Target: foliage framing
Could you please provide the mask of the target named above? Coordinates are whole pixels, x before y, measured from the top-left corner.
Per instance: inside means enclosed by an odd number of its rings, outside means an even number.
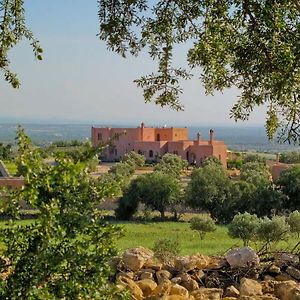
[[[112,195],[114,188],[112,184],[98,184],[88,176],[85,164],[79,161],[75,163],[71,159],[59,154],[56,158],[56,166],[51,166],[44,163],[39,151],[32,149],[29,139],[21,128],[18,132],[19,156],[20,169],[27,185],[21,190],[13,192],[3,211],[12,216],[8,227],[0,231],[0,241],[4,243],[6,247],[5,256],[9,259],[12,271],[6,280],[0,282],[0,299],[115,299],[115,293],[112,288],[108,286],[107,280],[110,273],[110,259],[115,253],[114,239],[119,235],[119,230],[114,226],[105,223],[99,214],[97,207],[103,198]],[[16,222],[19,218],[19,209],[18,202],[23,199],[35,209],[39,209],[40,213],[34,224],[19,227]]]
[[[201,67],[201,79],[208,94],[235,86],[241,91],[241,95],[231,111],[231,116],[236,120],[247,120],[255,107],[264,104],[268,106],[266,128],[269,138],[273,138],[280,127],[279,138],[284,141],[300,143],[300,50],[298,41],[300,37],[300,4],[298,0],[283,1],[277,0],[208,0],[204,1],[192,0],[160,0],[156,1],[138,0],[98,0],[100,27],[99,38],[107,42],[108,48],[124,56],[128,53],[138,55],[147,45],[150,57],[158,62],[158,71],[136,80],[137,85],[144,89],[145,102],[153,101],[162,106],[168,105],[173,108],[179,110],[183,108],[178,98],[182,92],[179,80],[191,78],[190,70],[173,66],[173,53],[176,46],[182,44],[192,44],[186,55],[190,69]],[[9,70],[8,51],[23,38],[30,40],[36,59],[42,59],[42,50],[25,24],[24,11],[24,0],[0,0],[0,69],[4,72],[5,78],[15,87],[19,87],[19,82],[15,74]]]
[[[20,85],[17,75],[10,70],[10,61],[8,55],[9,50],[19,43],[23,39],[27,39],[30,43],[32,47],[35,58],[42,61],[42,55],[41,55],[43,51],[39,44],[38,40],[35,39],[32,32],[28,29],[26,25],[25,19],[24,0],[0,0],[0,69],[4,74],[5,80],[9,82],[14,88],[18,88]]]
[[[166,0],[157,1],[135,0],[116,1],[108,0],[99,0],[100,38],[107,42],[108,48],[125,56],[127,52],[137,55],[147,45],[150,57],[159,62],[157,73],[144,76],[135,82],[143,88],[146,102],[153,100],[162,106],[168,105],[176,109],[183,109],[178,99],[181,91],[179,80],[190,78],[190,71],[172,66],[173,53],[176,46],[182,44],[192,44],[187,53],[187,60],[191,69],[201,66],[202,72],[201,79],[208,94],[235,86],[241,91],[241,95],[231,111],[231,116],[236,120],[246,120],[256,106],[268,104],[266,127],[269,138],[273,137],[279,127],[283,128],[280,137],[287,141],[299,142],[300,126],[300,103],[299,99],[300,85],[300,51],[299,44],[300,26],[299,22],[300,4],[298,0],[285,1],[273,0],[208,0],[204,1],[192,0]]]

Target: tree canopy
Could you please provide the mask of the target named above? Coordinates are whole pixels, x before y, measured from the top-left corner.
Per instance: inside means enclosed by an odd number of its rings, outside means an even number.
[[[237,120],[247,120],[256,106],[264,105],[268,107],[266,122],[267,135],[272,138],[281,127],[280,136],[284,141],[300,142],[300,111],[299,102],[300,80],[300,51],[299,40],[300,28],[299,24],[300,4],[298,0],[285,1],[273,0],[208,0],[204,1],[188,0],[158,0],[154,1],[140,0],[126,0],[122,1],[98,0],[99,9],[98,14],[100,23],[99,38],[107,43],[108,48],[124,56],[128,53],[137,55],[146,48],[151,58],[158,62],[157,72],[143,76],[135,82],[143,89],[145,101],[153,101],[162,106],[167,105],[178,110],[183,108],[179,98],[182,92],[181,81],[190,78],[193,69],[200,68],[200,78],[208,94],[235,86],[241,93],[231,112],[231,117]],[[23,38],[29,39],[37,59],[41,59],[42,50],[25,23],[23,0],[0,0],[0,69],[4,72],[5,78],[15,87],[20,86],[16,76],[9,68],[8,51]],[[188,69],[177,67],[173,57],[174,50],[179,45],[190,45],[187,54]]]

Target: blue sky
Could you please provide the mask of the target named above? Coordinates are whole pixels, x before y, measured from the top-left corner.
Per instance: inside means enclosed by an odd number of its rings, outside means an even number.
[[[213,96],[205,96],[204,90],[199,79],[200,73],[195,73],[194,79],[183,84],[184,92],[180,99],[185,107],[185,112],[175,112],[170,109],[144,103],[141,90],[136,87],[132,80],[156,70],[156,63],[143,54],[138,58],[129,57],[125,59],[107,50],[104,42],[100,41],[97,36],[99,25],[97,17],[97,0],[26,0],[26,14],[28,25],[39,40],[44,50],[44,60],[40,62],[34,59],[29,43],[23,42],[10,52],[12,70],[18,73],[22,84],[19,90],[14,90],[3,80],[3,74],[0,75],[0,123],[9,121],[20,122],[73,123],[79,122],[83,123],[136,124],[143,120],[146,124],[169,125],[235,125],[234,121],[229,119],[229,111],[239,92],[233,89]],[[241,125],[263,124],[265,115],[264,109],[257,109],[248,123],[237,123]],[[185,65],[185,47],[178,49],[176,56],[176,64]]]

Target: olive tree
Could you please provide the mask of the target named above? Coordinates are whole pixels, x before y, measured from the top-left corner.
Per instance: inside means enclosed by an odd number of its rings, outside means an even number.
[[[287,198],[283,205],[284,208],[290,210],[299,210],[300,208],[300,166],[295,166],[291,168],[283,171],[282,172],[277,180],[277,184],[282,192],[287,196]]]
[[[190,181],[186,189],[186,197],[187,203],[190,207],[200,209],[209,212],[217,221],[223,223],[228,221],[227,211],[231,209],[230,206],[230,197],[231,183],[223,166],[215,164],[209,164],[203,168],[195,169],[193,170]]]
[[[215,221],[209,216],[203,216],[201,217],[193,217],[190,221],[190,228],[193,230],[198,231],[199,234],[202,241],[205,237],[206,233],[215,231],[216,229]]]
[[[233,237],[234,238],[239,238],[243,241],[244,245],[244,246],[248,246],[250,241],[251,241],[255,240],[257,233],[257,232],[259,225],[259,219],[254,213],[253,215],[246,212],[247,213],[239,214],[235,215],[231,223],[229,224],[228,231],[229,236]]]
[[[109,182],[99,184],[89,176],[87,168],[84,161],[74,162],[71,158],[57,153],[55,165],[45,164],[38,149],[33,149],[28,138],[21,128],[18,132],[19,155],[18,160],[25,182],[24,188],[10,192],[9,199],[1,209],[10,219],[7,227],[0,229],[0,242],[4,246],[3,255],[8,258],[11,271],[7,275],[7,279],[0,282],[0,299],[81,299],[85,298],[100,299],[115,299],[122,296],[117,296],[108,280],[111,270],[110,263],[111,257],[116,254],[115,239],[121,235],[118,228],[104,222],[98,210],[99,204],[104,197],[112,196],[114,192],[114,186]],[[21,200],[40,212],[37,217],[31,224],[22,226],[17,223],[20,218],[20,208],[19,204]]]
[[[137,209],[139,203],[143,203],[150,209],[159,211],[163,220],[165,217],[165,212],[167,208],[174,209],[175,205],[179,204],[182,200],[181,193],[181,187],[179,181],[172,176],[161,172],[155,172],[143,175],[132,180],[128,188],[124,192],[123,197],[119,201],[119,205],[116,211],[116,216],[121,219],[129,219]],[[174,212],[176,216],[176,211],[174,211]]]
[[[300,235],[300,212],[298,211],[292,211],[287,218],[287,222],[290,226],[291,230],[292,233],[297,235],[299,239]]]
[[[159,163],[154,167],[155,171],[158,171],[167,174],[172,175],[177,178],[179,178],[183,170],[187,167],[188,163],[187,161],[182,159],[180,156],[174,154],[166,153],[162,158]]]

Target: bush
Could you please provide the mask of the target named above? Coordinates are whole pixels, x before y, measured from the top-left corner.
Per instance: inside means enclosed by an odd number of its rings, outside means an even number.
[[[295,151],[290,152],[282,153],[280,156],[280,162],[288,164],[293,164],[300,163],[300,153]]]
[[[257,162],[265,165],[266,163],[266,158],[260,155],[256,154],[247,154],[244,158],[244,162],[245,164],[251,162]]]
[[[126,153],[123,157],[122,162],[127,163],[134,166],[135,168],[138,167],[143,167],[145,164],[145,156],[137,153],[133,151],[132,151],[128,153]]]
[[[179,242],[177,240],[165,239],[161,239],[156,241],[153,248],[154,254],[155,257],[160,260],[163,264],[168,265],[172,264],[175,258],[179,255],[180,251],[181,251]]]
[[[267,218],[269,217],[264,217],[261,221],[257,231],[257,235],[259,240],[264,242],[265,243],[267,247],[269,247],[273,244],[275,244],[280,241],[288,239],[290,235],[290,226],[287,222],[285,217],[281,216],[275,216],[271,219]]]
[[[295,211],[291,213],[290,214],[287,219],[287,222],[290,226],[291,233],[297,234],[298,237],[300,237],[300,213],[299,211]]]
[[[0,230],[0,243],[4,246],[3,254],[9,259],[13,272],[7,274],[7,279],[0,282],[0,299],[120,299],[108,284],[108,278],[111,273],[110,262],[112,256],[116,254],[115,239],[120,237],[119,229],[115,226],[106,223],[99,214],[99,204],[103,198],[111,196],[114,190],[110,183],[100,184],[89,176],[84,162],[76,162],[62,154],[56,155],[56,165],[49,165],[45,163],[39,152],[33,149],[28,138],[20,128],[18,133],[19,153],[18,161],[25,178],[26,184],[23,189],[12,191],[4,211],[11,219],[7,227]],[[40,211],[33,224],[21,226],[16,222],[20,217],[19,200],[24,201],[33,208]]]
[[[255,239],[259,225],[259,219],[256,215],[252,215],[246,212],[247,213],[240,214],[240,213],[236,215],[235,216],[230,224],[228,228],[228,233],[230,237],[243,239],[244,246],[248,246],[250,241],[252,241]]]
[[[202,217],[193,217],[190,221],[190,227],[193,231],[194,230],[198,231],[201,239],[202,241],[205,237],[206,233],[215,231],[216,229],[215,221],[209,216],[204,216]]]
[[[174,154],[166,153],[162,158],[159,163],[155,166],[154,170],[160,172],[170,175],[174,177],[179,178],[182,172],[188,165],[187,161],[182,159],[180,156]]]

